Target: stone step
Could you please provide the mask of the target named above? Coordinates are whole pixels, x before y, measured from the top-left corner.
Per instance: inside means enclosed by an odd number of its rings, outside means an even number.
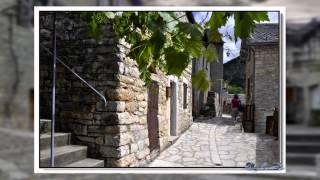
[[[83,146],[73,145],[69,145],[67,146],[56,147],[55,150],[55,167],[62,167],[69,164],[86,158],[87,154],[87,147]],[[50,149],[40,150],[40,167],[50,167]]]
[[[286,160],[287,164],[292,165],[306,165],[315,166],[316,164],[316,154],[304,153],[287,153],[286,156]]]
[[[320,133],[318,134],[310,134],[306,132],[305,134],[298,134],[288,133],[286,137],[286,141],[289,142],[319,142],[320,144]]]
[[[40,119],[40,124],[39,128],[40,134],[45,133],[49,133],[51,130],[51,120],[47,119]]]
[[[71,138],[71,133],[60,133],[56,132],[55,135],[55,147],[63,146],[68,145],[70,144]],[[49,148],[51,147],[51,135],[50,133],[46,133],[44,134],[40,134],[40,150],[50,149]]]
[[[286,148],[288,153],[292,152],[293,153],[320,153],[320,143],[310,142],[287,142],[286,144]]]
[[[80,160],[67,165],[64,167],[104,167],[104,161],[102,160],[93,159],[89,158],[85,158],[87,159]]]

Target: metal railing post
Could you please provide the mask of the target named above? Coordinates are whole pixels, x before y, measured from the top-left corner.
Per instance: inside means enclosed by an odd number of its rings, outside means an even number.
[[[54,167],[54,163],[55,157],[54,153],[55,153],[54,149],[55,139],[55,102],[55,89],[56,71],[56,24],[55,26],[56,18],[56,12],[54,12],[53,17],[53,64],[52,81],[52,112],[51,129],[51,153],[50,151],[51,159],[51,167]]]

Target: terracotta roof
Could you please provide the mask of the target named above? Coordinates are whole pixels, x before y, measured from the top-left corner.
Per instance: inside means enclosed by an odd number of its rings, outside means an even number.
[[[258,44],[263,43],[261,44],[268,43],[275,43],[279,42],[279,24],[271,23],[264,23],[262,24],[257,24],[254,33],[248,39],[248,44]]]

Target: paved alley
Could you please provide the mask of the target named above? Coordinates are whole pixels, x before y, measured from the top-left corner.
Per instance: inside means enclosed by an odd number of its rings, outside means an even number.
[[[152,167],[244,167],[247,162],[251,162],[261,166],[264,163],[272,164],[278,162],[278,141],[274,141],[274,138],[270,136],[260,135],[253,133],[242,133],[240,122],[235,124],[230,118],[224,117],[222,118],[217,118],[195,121],[191,127],[171,146],[160,154],[160,156],[149,165]]]

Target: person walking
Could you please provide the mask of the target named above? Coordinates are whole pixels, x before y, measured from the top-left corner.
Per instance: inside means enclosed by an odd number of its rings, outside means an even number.
[[[240,101],[238,96],[236,93],[233,98],[231,103],[232,109],[232,118],[236,123],[237,119],[237,118],[239,114],[239,110],[241,106],[241,101]]]

